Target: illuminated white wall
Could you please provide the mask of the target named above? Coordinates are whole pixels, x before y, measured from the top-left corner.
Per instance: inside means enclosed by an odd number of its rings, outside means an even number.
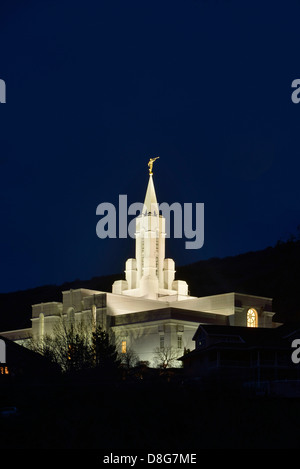
[[[180,336],[181,349],[177,351],[179,356],[183,354],[184,348],[194,350],[193,336],[201,322],[217,323],[235,325],[246,325],[246,317],[249,304],[258,311],[258,327],[272,327],[276,325],[272,322],[271,299],[232,293],[179,301],[175,298],[168,296],[156,300],[83,289],[77,289],[63,292],[63,303],[53,302],[37,304],[32,307],[32,335],[39,338],[42,334],[51,335],[61,316],[70,321],[84,321],[92,328],[94,315],[97,325],[108,331],[111,329],[115,334],[120,353],[121,351],[121,342],[126,341],[127,349],[133,349],[141,361],[148,361],[152,367],[155,362],[154,348],[161,346],[160,340],[163,335],[165,347],[171,346],[177,350],[178,346],[178,336]],[[199,321],[195,321],[195,312],[199,314]],[[184,288],[184,284],[179,286]]]
[[[122,341],[126,341],[127,349],[132,349],[138,356],[139,360],[149,362],[151,367],[156,365],[156,356],[155,349],[161,347],[161,337],[164,337],[164,348],[172,347],[173,351],[177,352],[178,357],[182,356],[185,348],[193,350],[195,345],[193,340],[193,336],[197,329],[199,324],[195,323],[186,324],[184,321],[157,321],[152,323],[118,326],[112,328],[116,337],[116,342],[121,353],[121,345]],[[178,336],[181,336],[181,348],[178,347]],[[177,366],[181,366],[181,362],[177,362]]]

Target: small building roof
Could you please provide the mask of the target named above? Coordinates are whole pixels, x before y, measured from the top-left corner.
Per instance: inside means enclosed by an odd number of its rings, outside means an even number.
[[[245,342],[261,340],[274,340],[274,338],[282,336],[281,326],[268,328],[262,327],[233,326],[229,325],[215,324],[200,324],[197,330],[194,335],[193,340],[194,340],[204,331],[207,335],[211,335],[223,337],[226,336],[239,336]]]

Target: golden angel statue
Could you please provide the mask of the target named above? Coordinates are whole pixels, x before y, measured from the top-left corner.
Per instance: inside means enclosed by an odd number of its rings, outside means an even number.
[[[157,158],[150,158],[149,163],[148,161],[149,173],[151,175],[153,174],[152,170],[154,161],[160,157],[155,157]]]

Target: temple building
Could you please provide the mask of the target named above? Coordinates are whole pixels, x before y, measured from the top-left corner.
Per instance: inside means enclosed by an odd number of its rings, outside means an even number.
[[[121,353],[135,352],[139,360],[149,362],[150,366],[155,366],[155,361],[158,351],[171,350],[180,357],[186,349],[193,350],[195,346],[193,338],[200,324],[269,328],[276,327],[277,323],[273,322],[272,299],[268,298],[231,292],[224,294],[202,297],[190,297],[187,282],[175,278],[175,260],[165,258],[165,219],[160,213],[154,185],[152,167],[154,159],[149,161],[149,178],[142,213],[136,217],[135,250],[135,258],[128,259],[125,264],[125,278],[114,282],[111,292],[82,289],[62,291],[62,302],[48,302],[32,305],[32,327],[24,330],[2,332],[1,335],[21,343],[28,337],[40,338],[53,334],[56,325],[63,317],[69,324],[84,321],[92,327],[100,326],[104,329],[112,332]]]

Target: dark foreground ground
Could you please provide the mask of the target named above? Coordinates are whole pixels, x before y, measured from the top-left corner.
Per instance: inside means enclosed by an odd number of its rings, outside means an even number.
[[[204,392],[194,386],[163,380],[153,381],[149,380],[104,382],[100,379],[81,379],[59,379],[41,383],[20,382],[16,383],[1,382],[1,406],[11,404],[17,407],[18,414],[0,418],[0,447],[6,449],[30,449],[123,450],[168,450],[175,451],[213,449],[298,449],[300,434],[300,399],[273,398],[244,396],[221,389],[213,389]]]

